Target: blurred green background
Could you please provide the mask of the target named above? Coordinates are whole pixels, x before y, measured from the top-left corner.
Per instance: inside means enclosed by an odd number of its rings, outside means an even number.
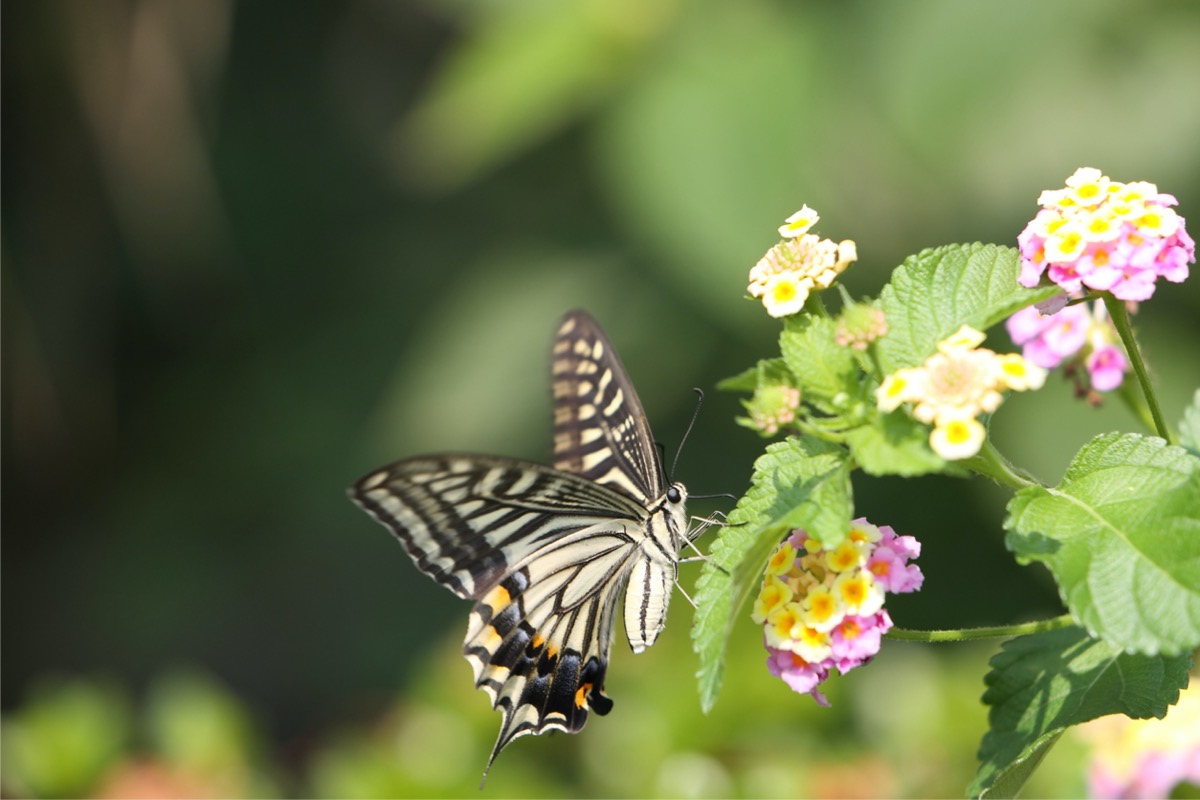
[[[818,234],[857,240],[861,260],[843,279],[854,295],[874,294],[905,255],[950,241],[1015,242],[1040,193],[1087,164],[1119,180],[1155,180],[1195,220],[1200,203],[1200,6],[1189,2],[684,2],[680,0],[242,2],[49,0],[3,4],[2,340],[3,344],[3,676],[5,794],[131,794],[116,763],[161,794],[196,789],[178,775],[204,776],[198,794],[472,794],[499,723],[457,652],[468,608],[417,572],[390,536],[347,501],[343,488],[373,466],[422,451],[462,449],[544,459],[549,455],[548,343],[559,314],[583,305],[605,325],[630,371],[660,439],[673,454],[694,407],[693,393],[773,352],[778,325],[743,297],[747,270],[776,239],[775,226],[805,202],[822,212]],[[875,666],[834,684],[827,712],[768,678],[749,621],[736,639],[724,694],[711,717],[699,715],[688,636],[691,609],[678,597],[663,640],[636,660],[619,641],[608,681],[617,709],[581,734],[518,742],[493,769],[488,792],[527,795],[942,795],[962,792],[987,715],[977,702],[991,646],[950,649],[887,643]],[[903,627],[985,625],[1058,613],[1046,576],[1008,560],[999,530],[1005,494],[973,481],[858,481],[858,510],[924,541],[925,590],[890,606]],[[1075,449],[1097,431],[1137,426],[1117,403],[1087,413],[1055,379],[1039,394],[1012,398],[992,426],[1000,447],[1018,462],[1055,481]],[[1171,421],[1200,382],[1200,295],[1195,283],[1161,286],[1136,319]],[[742,492],[762,442],[733,424],[739,399],[712,392],[677,470],[693,493]],[[1081,776],[1069,745],[1055,751],[1033,792],[1078,794]]]

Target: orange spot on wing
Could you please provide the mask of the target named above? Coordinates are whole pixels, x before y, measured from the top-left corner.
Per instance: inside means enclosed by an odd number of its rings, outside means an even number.
[[[495,610],[499,610],[504,608],[510,603],[511,599],[510,593],[502,586],[497,586],[485,596],[484,602]]]

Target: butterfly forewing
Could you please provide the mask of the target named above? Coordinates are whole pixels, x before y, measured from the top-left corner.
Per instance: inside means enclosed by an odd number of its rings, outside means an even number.
[[[648,504],[662,494],[664,482],[657,452],[641,403],[613,347],[595,321],[584,312],[572,312],[564,317],[554,344],[552,370],[554,405],[554,465],[559,469],[574,473],[627,494],[643,504]]]
[[[449,455],[416,458],[394,463],[363,478],[352,488],[353,499],[395,533],[419,568],[463,598],[479,599],[527,559],[565,534],[616,519],[640,526],[647,512],[627,498],[583,478],[533,463],[498,457]]]
[[[410,458],[372,472],[350,489],[353,499],[396,534],[418,567],[459,596],[475,600],[463,648],[478,687],[485,690],[504,719],[488,765],[512,739],[549,730],[579,731],[590,712],[607,713],[613,702],[602,694],[617,607],[623,602],[626,633],[635,652],[650,646],[662,629],[679,550],[685,538],[684,488],[678,483],[666,492],[658,456],[639,400],[617,356],[598,325],[583,311],[565,315],[554,344],[552,372],[555,400],[555,467],[490,456],[440,455]]]

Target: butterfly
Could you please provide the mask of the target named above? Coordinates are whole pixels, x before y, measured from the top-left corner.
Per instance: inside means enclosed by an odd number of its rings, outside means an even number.
[[[690,542],[684,485],[667,481],[643,408],[628,375],[604,332],[588,313],[576,310],[563,316],[552,347],[554,439],[553,467],[511,458],[458,454],[422,456],[399,461],[368,474],[349,489],[352,499],[396,535],[418,568],[460,597],[475,600],[462,650],[474,671],[475,681],[502,714],[502,724],[484,774],[507,744],[520,737],[550,731],[579,732],[591,711],[604,716],[614,705],[603,691],[617,610],[621,606],[626,636],[635,654],[651,646],[663,630],[681,548]]]

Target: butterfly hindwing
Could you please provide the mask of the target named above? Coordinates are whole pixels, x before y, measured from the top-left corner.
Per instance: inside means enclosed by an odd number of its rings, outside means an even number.
[[[515,737],[553,730],[576,732],[584,726],[589,709],[605,715],[613,704],[603,693],[616,607],[625,584],[621,577],[636,554],[636,542],[620,528],[582,530],[557,542],[486,595],[473,609],[463,652],[475,671],[476,685],[485,690],[505,716],[492,758]]]
[[[622,602],[626,634],[635,653],[651,645],[662,630],[679,550],[686,538],[685,490],[680,483],[665,488],[660,462],[642,407],[627,374],[601,329],[585,312],[566,314],[555,338],[552,369],[555,424],[554,468],[514,459],[468,455],[434,455],[403,460],[372,472],[351,488],[352,499],[396,534],[417,567],[461,597],[476,600],[462,649],[477,682],[504,717],[488,766],[513,739],[554,729],[574,733],[582,728],[590,710],[605,715],[613,703],[603,692],[617,608]]]

